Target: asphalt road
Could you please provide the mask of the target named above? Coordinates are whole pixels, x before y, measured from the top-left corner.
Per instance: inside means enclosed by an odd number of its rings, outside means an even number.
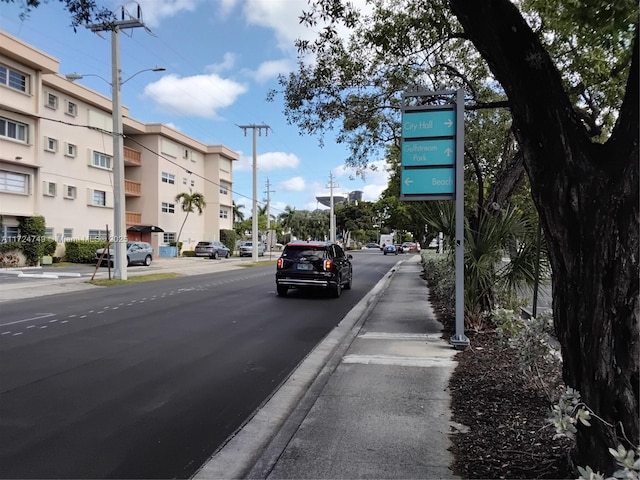
[[[275,296],[274,266],[187,277],[3,303],[0,326],[0,354],[0,478],[188,478],[266,400],[325,335],[355,306],[400,257],[361,253],[354,254],[354,285],[337,300],[317,293],[291,292],[286,299]]]

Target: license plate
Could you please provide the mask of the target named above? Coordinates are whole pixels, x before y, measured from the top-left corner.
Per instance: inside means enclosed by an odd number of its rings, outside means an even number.
[[[312,270],[312,265],[310,264],[297,264],[297,267],[295,267],[299,270]]]

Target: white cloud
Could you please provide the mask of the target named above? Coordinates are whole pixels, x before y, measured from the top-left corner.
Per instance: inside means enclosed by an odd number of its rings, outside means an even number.
[[[306,187],[305,179],[299,176],[296,176],[284,181],[280,182],[277,187],[280,190],[297,192],[304,191]]]
[[[282,152],[269,152],[257,156],[257,168],[261,171],[268,171],[289,168],[297,168],[300,164],[300,159],[294,154]],[[251,171],[253,159],[252,156],[247,156],[241,155],[241,156],[238,162],[234,164],[234,171]]]
[[[218,111],[232,105],[240,95],[248,91],[246,86],[232,80],[222,78],[215,74],[182,77],[174,74],[164,76],[158,81],[149,84],[144,88],[143,96],[149,98],[157,104],[161,109],[177,115],[202,117],[207,118],[218,118]]]
[[[163,19],[173,17],[182,12],[191,12],[195,10],[200,0],[138,0],[126,4],[125,9],[132,17],[137,18],[137,9],[139,4],[142,14],[142,19],[145,25],[150,28],[157,27]],[[115,6],[117,7],[121,6],[122,2]]]
[[[231,70],[234,66],[236,62],[238,55],[231,52],[226,52],[223,57],[222,62],[216,64],[212,64],[205,67],[205,71],[212,73],[222,73],[220,72]]]
[[[287,59],[268,61],[260,65],[255,73],[256,82],[264,82],[276,77],[280,74],[286,74],[293,70],[294,66],[293,62]]]

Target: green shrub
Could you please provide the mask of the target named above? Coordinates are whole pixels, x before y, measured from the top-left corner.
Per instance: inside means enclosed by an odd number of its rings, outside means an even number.
[[[107,242],[104,240],[83,240],[81,241],[69,241],[65,242],[65,261],[73,263],[95,263],[95,254],[97,249],[106,247]]]
[[[236,242],[239,236],[237,234],[234,230],[230,230],[220,229],[220,241],[228,248],[229,248],[232,253],[235,249]]]
[[[27,265],[37,265],[43,255],[45,238],[44,236],[46,228],[45,220],[43,216],[36,216],[32,217],[19,217],[19,227],[22,244],[22,250],[26,260]]]
[[[195,251],[191,250],[187,251],[182,252],[182,256],[187,257],[194,257],[195,255]]]
[[[54,255],[57,248],[57,243],[56,241],[52,239],[46,238],[45,240],[44,238],[43,253],[45,255],[52,256]]]

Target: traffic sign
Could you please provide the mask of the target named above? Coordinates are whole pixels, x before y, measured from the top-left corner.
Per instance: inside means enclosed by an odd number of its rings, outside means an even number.
[[[455,192],[455,166],[445,168],[409,168],[402,169],[401,181],[403,194],[408,195],[453,195]]]
[[[402,138],[408,138],[443,137],[451,137],[455,136],[456,126],[456,113],[454,109],[450,108],[445,110],[409,111],[405,111],[402,116]]]
[[[454,139],[434,139],[430,140],[402,140],[402,156],[401,160],[402,166],[421,166],[444,165],[453,165],[455,162],[455,144]]]

